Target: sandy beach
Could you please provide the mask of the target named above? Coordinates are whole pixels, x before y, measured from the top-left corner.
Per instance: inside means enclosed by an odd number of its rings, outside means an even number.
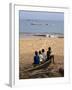
[[[61,76],[58,72],[59,68],[64,68],[64,38],[53,38],[39,37],[34,37],[30,38],[20,38],[19,43],[19,72],[20,78],[19,76],[20,79],[35,78],[34,74],[35,76],[35,72],[36,74],[40,72],[48,72],[48,70],[49,70],[54,73],[54,77],[61,77]],[[33,59],[35,50],[39,51],[40,50],[44,48],[47,53],[48,46],[49,47],[51,47],[54,55],[55,60],[55,64],[53,64],[51,63],[48,68],[47,67],[44,71],[44,69],[38,70],[36,70],[32,72],[30,73],[30,72],[25,73],[24,70],[29,68],[32,67]],[[36,76],[37,78],[46,77],[48,76],[49,78],[49,74],[44,74],[44,75],[40,77],[40,75]],[[32,73],[32,77],[31,74],[31,73]]]

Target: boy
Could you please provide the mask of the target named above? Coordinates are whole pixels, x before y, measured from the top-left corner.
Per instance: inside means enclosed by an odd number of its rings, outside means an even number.
[[[47,60],[49,60],[53,59],[53,64],[54,62],[54,55],[52,54],[51,47],[49,47],[47,53]]]

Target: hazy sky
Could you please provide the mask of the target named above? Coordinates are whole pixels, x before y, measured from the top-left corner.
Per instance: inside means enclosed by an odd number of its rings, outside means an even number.
[[[20,20],[27,19],[32,19],[33,20],[37,19],[40,20],[38,19],[43,20],[64,20],[64,13],[60,13],[56,12],[58,13],[54,12],[46,12],[42,11],[44,12],[40,11],[42,12],[36,11],[26,11],[20,10],[19,12]]]

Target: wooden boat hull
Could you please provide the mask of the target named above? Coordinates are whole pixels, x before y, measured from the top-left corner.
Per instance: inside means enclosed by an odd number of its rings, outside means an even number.
[[[48,66],[51,62],[51,60],[50,60],[46,61],[46,62],[42,64],[36,65],[33,64],[33,67],[26,70],[27,71],[31,71],[44,68],[48,67]]]

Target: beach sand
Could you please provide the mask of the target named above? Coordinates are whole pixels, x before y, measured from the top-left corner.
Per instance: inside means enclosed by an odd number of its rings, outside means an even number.
[[[59,73],[59,68],[65,69],[64,68],[64,38],[53,38],[39,37],[33,37],[31,38],[20,38],[19,43],[19,78],[22,79],[34,78],[38,78],[47,77],[45,78],[50,77],[59,77],[63,76]],[[25,72],[23,71],[29,68],[32,67],[33,60],[34,54],[34,52],[37,50],[38,51],[42,49],[43,47],[47,53],[48,46],[49,48],[50,46],[52,50],[54,55],[55,60],[55,64],[53,64],[51,63],[48,68],[44,69],[36,70],[32,72]],[[43,72],[47,74],[40,74],[38,73]],[[51,75],[52,72],[53,75]],[[48,73],[46,73],[47,71]],[[51,73],[49,73],[50,71]]]

